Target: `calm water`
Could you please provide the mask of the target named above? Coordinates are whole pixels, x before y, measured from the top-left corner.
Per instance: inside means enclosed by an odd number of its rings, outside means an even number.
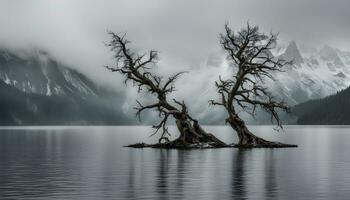
[[[227,149],[192,150],[190,151],[178,150],[139,149],[123,148],[123,145],[140,141],[151,142],[155,139],[147,136],[152,132],[149,127],[30,127],[18,129],[8,128],[0,128],[0,199],[66,199],[193,199],[332,199],[350,199],[350,127],[309,127],[291,126],[285,127],[285,133],[277,133],[269,126],[252,126],[252,130],[266,138],[298,144],[299,148],[281,149],[255,149],[249,150]],[[217,133],[219,137],[230,144],[236,140],[229,127],[205,127],[211,131]]]

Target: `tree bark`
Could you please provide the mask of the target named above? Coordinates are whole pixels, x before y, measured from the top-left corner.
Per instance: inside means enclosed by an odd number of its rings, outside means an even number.
[[[243,148],[274,148],[293,147],[297,147],[297,145],[290,144],[286,144],[278,142],[268,141],[253,134],[248,128],[244,122],[237,114],[232,114],[232,112],[227,120],[227,121],[230,125],[236,132],[239,139],[239,140],[238,144],[234,145],[234,147]]]
[[[228,113],[228,117],[226,120],[237,133],[239,141],[236,147],[244,147],[248,148],[259,147],[297,147],[297,145],[292,145],[268,141],[256,136],[250,132],[242,119],[237,114],[235,108],[239,108],[248,113],[254,115],[258,106],[271,115],[271,119],[275,121],[279,127],[283,127],[278,113],[278,109],[288,112],[289,108],[285,102],[277,100],[266,87],[264,83],[264,79],[274,79],[274,72],[283,72],[282,67],[287,66],[293,62],[274,57],[269,52],[276,47],[277,35],[272,33],[268,35],[259,32],[258,26],[251,27],[248,23],[246,28],[242,29],[236,33],[229,28],[227,23],[225,26],[225,33],[220,35],[220,42],[223,48],[227,53],[229,58],[232,62],[232,66],[237,68],[229,79],[223,79],[220,77],[216,84],[217,90],[221,97],[221,101],[210,100],[211,104],[225,107]]]
[[[162,137],[157,144],[150,144],[140,143],[129,145],[126,147],[145,148],[143,147],[162,148],[173,148],[182,149],[205,148],[214,148],[233,147],[228,145],[210,133],[205,132],[198,123],[195,119],[193,122],[187,118],[180,118],[176,120],[176,125],[178,130],[180,134],[178,138],[172,141],[166,140],[164,143]]]
[[[133,51],[128,47],[129,41],[125,39],[125,35],[121,36],[112,32],[108,32],[112,37],[111,43],[107,44],[115,54],[116,66],[112,67],[106,66],[107,69],[113,72],[118,72],[124,76],[125,83],[131,81],[134,86],[138,87],[138,92],[144,89],[147,93],[155,95],[157,99],[155,103],[147,105],[143,105],[137,100],[138,106],[134,108],[137,110],[136,114],[140,119],[141,113],[145,110],[152,109],[158,111],[160,119],[162,118],[159,124],[153,126],[156,130],[154,136],[160,129],[162,132],[157,144],[149,144],[140,143],[128,146],[132,147],[179,148],[206,148],[223,147],[227,146],[226,144],[215,137],[211,134],[204,131],[200,126],[197,121],[190,116],[187,111],[187,107],[184,101],[180,102],[174,98],[172,103],[168,102],[167,95],[173,92],[175,88],[174,83],[177,78],[185,72],[179,72],[174,75],[167,78],[166,79],[150,70],[158,60],[158,55],[157,51],[151,50],[148,54],[139,54]],[[168,131],[167,122],[169,116],[175,118],[177,127],[180,133],[180,137],[173,141],[169,141],[167,135],[170,135]]]

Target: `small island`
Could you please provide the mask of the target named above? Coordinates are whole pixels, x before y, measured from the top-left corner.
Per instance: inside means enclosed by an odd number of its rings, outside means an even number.
[[[160,120],[159,124],[154,125],[155,132],[152,135],[159,133],[158,143],[154,144],[139,143],[128,145],[126,147],[142,148],[146,147],[159,148],[177,148],[181,149],[234,147],[241,148],[272,148],[295,147],[298,145],[269,141],[254,135],[247,127],[244,122],[237,113],[238,108],[254,116],[257,108],[261,108],[270,114],[272,122],[276,122],[278,127],[282,128],[282,124],[279,116],[279,110],[289,112],[289,108],[285,102],[276,100],[263,84],[265,79],[273,79],[273,72],[283,72],[283,67],[292,64],[292,61],[287,61],[281,58],[277,58],[273,57],[270,51],[276,47],[277,35],[272,33],[269,35],[260,32],[258,26],[251,26],[248,22],[246,27],[240,30],[235,34],[226,23],[225,28],[225,33],[220,35],[220,43],[226,53],[228,58],[231,62],[233,68],[231,78],[223,80],[221,76],[215,85],[221,98],[220,100],[210,100],[210,104],[224,107],[228,115],[225,122],[229,124],[238,136],[239,140],[237,144],[228,145],[216,137],[211,133],[206,132],[200,125],[197,119],[194,119],[189,113],[188,108],[184,101],[180,101],[174,98],[170,101],[168,97],[175,89],[175,82],[184,72],[179,72],[167,78],[157,74],[151,69],[155,68],[158,60],[158,52],[154,50],[141,54],[131,50],[129,46],[130,42],[126,38],[126,34],[122,35],[110,32],[111,40],[107,45],[114,54],[116,66],[106,66],[106,68],[112,72],[117,72],[124,76],[125,85],[130,82],[140,91],[144,90],[156,97],[155,103],[145,105],[137,100],[136,115],[141,120],[141,113],[146,110],[151,109],[158,111]],[[169,117],[174,118],[180,135],[177,139],[170,141],[168,137],[170,134],[168,130],[167,124]]]

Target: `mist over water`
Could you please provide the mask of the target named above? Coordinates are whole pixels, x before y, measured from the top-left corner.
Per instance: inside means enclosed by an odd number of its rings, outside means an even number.
[[[350,183],[350,158],[346,155],[350,148],[348,144],[350,127],[338,126],[329,127],[325,126],[287,126],[284,133],[275,133],[272,126],[252,126],[251,128],[255,133],[268,139],[297,144],[299,148],[281,149],[253,149],[247,150],[229,149],[215,149],[186,151],[182,150],[136,149],[124,148],[123,145],[138,142],[153,142],[157,139],[148,137],[152,130],[150,127],[39,127],[1,128],[0,133],[0,199],[158,199],[314,199],[346,199],[350,194],[348,187]],[[230,128],[221,126],[210,126],[205,128],[217,134],[219,138],[229,143],[237,141]]]

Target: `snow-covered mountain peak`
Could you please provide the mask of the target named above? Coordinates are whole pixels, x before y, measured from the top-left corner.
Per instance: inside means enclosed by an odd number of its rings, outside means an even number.
[[[294,63],[292,67],[286,67],[286,73],[276,73],[276,82],[272,82],[269,85],[272,92],[292,105],[300,103],[311,99],[320,98],[333,94],[340,90],[344,89],[350,85],[350,53],[336,49],[327,45],[325,46],[319,51],[312,47],[304,48],[301,54],[295,42],[291,42],[281,56],[285,59],[293,59]]]
[[[280,57],[288,61],[292,60],[294,64],[299,65],[304,62],[304,61],[303,57],[302,57],[300,52],[295,41],[291,41],[287,47],[285,51]]]

